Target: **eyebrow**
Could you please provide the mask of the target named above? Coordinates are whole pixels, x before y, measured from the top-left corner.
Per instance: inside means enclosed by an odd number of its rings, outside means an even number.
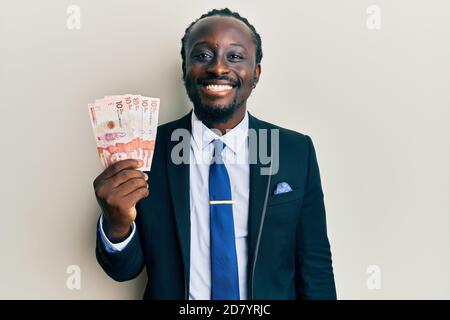
[[[206,41],[199,41],[201,42],[197,42],[191,47],[195,48],[194,47],[206,44],[210,44]]]
[[[204,45],[209,45],[211,44],[207,41],[199,41],[201,42],[197,42],[191,47],[194,48],[197,46]],[[236,46],[240,47],[244,49],[247,49],[244,46],[238,43],[230,43],[230,46]]]
[[[246,48],[242,45],[238,43],[233,43],[229,44],[232,46],[237,46],[241,47],[245,49]]]

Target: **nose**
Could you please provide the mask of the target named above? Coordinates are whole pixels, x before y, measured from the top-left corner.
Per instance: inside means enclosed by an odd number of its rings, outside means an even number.
[[[230,73],[229,72],[229,68],[227,63],[222,57],[218,56],[215,57],[215,58],[211,60],[211,62],[208,66],[207,71],[209,74],[213,74],[217,76]]]

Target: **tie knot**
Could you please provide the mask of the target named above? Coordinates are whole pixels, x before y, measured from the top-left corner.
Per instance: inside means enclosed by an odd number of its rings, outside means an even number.
[[[227,146],[225,144],[222,140],[218,139],[217,139],[213,140],[214,149],[213,152],[213,163],[223,163],[222,154],[223,149]]]

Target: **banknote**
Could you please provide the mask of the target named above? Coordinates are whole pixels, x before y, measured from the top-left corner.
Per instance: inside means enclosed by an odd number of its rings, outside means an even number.
[[[149,98],[143,97],[142,100],[143,117],[142,132],[143,136],[142,141],[142,147],[145,157],[144,162],[144,166],[151,167],[155,145],[158,120],[159,106],[159,99],[153,98]]]
[[[131,94],[106,96],[102,99],[98,99],[92,103],[88,103],[88,109],[100,159],[103,169],[118,161],[126,159],[137,159],[142,160],[144,164],[139,170],[144,171],[150,171],[155,145],[158,122],[160,99],[157,98]]]

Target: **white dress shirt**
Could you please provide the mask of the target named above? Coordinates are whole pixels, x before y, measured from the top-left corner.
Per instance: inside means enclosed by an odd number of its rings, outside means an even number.
[[[192,127],[190,161],[190,220],[191,224],[190,241],[190,275],[189,300],[209,300],[211,296],[210,227],[209,186],[209,167],[212,160],[214,146],[211,142],[215,139],[221,139],[226,145],[222,152],[223,161],[227,169],[230,180],[232,199],[236,201],[233,205],[233,212],[239,279],[240,299],[247,300],[247,251],[249,192],[248,136],[248,112],[239,124],[222,136],[218,135],[203,124],[192,111]],[[132,233],[128,238],[120,243],[113,244],[107,238],[100,223],[100,234],[107,250],[113,252],[123,250],[134,235],[135,227],[133,222]]]

